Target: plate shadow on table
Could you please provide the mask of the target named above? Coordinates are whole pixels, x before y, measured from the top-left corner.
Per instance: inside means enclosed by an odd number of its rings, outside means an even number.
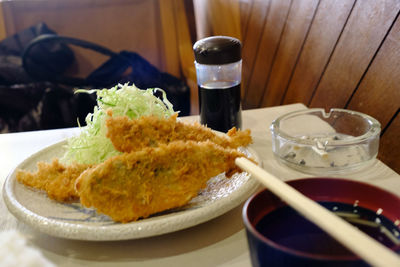
[[[83,260],[120,261],[125,261],[140,260],[170,257],[183,254],[202,249],[224,240],[244,229],[241,217],[242,204],[223,215],[209,221],[190,228],[184,229],[177,232],[146,238],[122,241],[87,241],[71,240],[53,237],[36,231],[32,233],[32,237],[30,241],[33,245],[42,249],[44,253],[49,252],[58,255],[71,258]],[[236,252],[232,251],[233,255]]]

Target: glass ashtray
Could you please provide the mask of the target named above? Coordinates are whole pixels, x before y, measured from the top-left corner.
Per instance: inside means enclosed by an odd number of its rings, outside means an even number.
[[[314,174],[331,174],[349,172],[355,171],[367,166],[375,160],[377,155],[379,146],[380,124],[377,120],[365,114],[354,111],[342,109],[331,109],[329,113],[322,109],[317,108],[293,112],[284,115],[273,121],[270,128],[272,135],[272,148],[275,155],[279,161],[290,167],[302,172]]]

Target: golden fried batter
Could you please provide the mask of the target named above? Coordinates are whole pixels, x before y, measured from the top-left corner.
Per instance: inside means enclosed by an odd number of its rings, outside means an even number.
[[[136,151],[148,146],[155,147],[161,144],[166,144],[170,142],[178,140],[189,141],[204,141],[208,140],[224,147],[236,148],[240,146],[248,146],[252,141],[250,130],[240,131],[233,127],[227,134],[228,136],[217,133],[208,128],[197,123],[191,124],[184,123],[177,121],[177,114],[175,114],[168,119],[151,116],[143,116],[138,119],[130,119],[127,117],[110,117],[106,123],[108,129],[107,136],[112,142],[117,151],[126,152]]]
[[[51,163],[41,162],[37,162],[37,172],[31,172],[20,170],[15,174],[18,181],[28,186],[46,191],[49,197],[57,201],[66,202],[80,198],[74,188],[75,181],[83,171],[90,167],[90,165],[82,164],[73,164],[66,166],[60,163],[58,159],[54,159]]]
[[[110,216],[113,220],[125,223],[150,216],[151,214],[185,205],[194,197],[198,195],[199,190],[205,187],[208,180],[213,177],[225,171],[228,177],[241,170],[234,163],[235,158],[245,156],[236,150],[223,148],[211,142],[176,141],[168,144],[162,144],[154,148],[147,147],[139,151],[119,155],[109,159],[93,168],[87,170],[76,180],[76,188],[79,193],[81,202],[85,207],[95,207],[97,211]]]

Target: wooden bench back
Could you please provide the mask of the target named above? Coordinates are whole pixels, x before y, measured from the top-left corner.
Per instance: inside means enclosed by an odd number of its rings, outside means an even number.
[[[379,1],[375,0],[252,0],[245,1],[235,0],[195,1],[196,13],[207,13],[207,20],[202,20],[202,24],[198,22],[200,38],[209,35],[233,35],[241,39],[243,44],[243,70],[242,95],[244,108],[255,108],[300,102],[310,107],[321,107],[328,110],[335,107],[359,111],[371,115],[380,121],[382,129],[379,158],[400,174],[400,20],[399,16],[400,2],[396,0]]]
[[[184,0],[89,0],[20,0],[18,1],[6,1],[0,2],[0,39],[4,38],[38,23],[43,22],[60,35],[78,38],[99,44],[117,52],[124,50],[137,52],[161,70],[182,78],[193,74],[187,73],[190,68],[194,68],[194,57],[192,51],[192,38],[191,33],[195,31],[189,27],[195,23],[190,21],[186,14],[193,14],[193,10],[188,10],[191,6],[185,4]],[[91,54],[84,50],[80,50],[72,46],[75,51],[78,62],[76,71],[77,75],[86,76],[108,58],[95,53]]]

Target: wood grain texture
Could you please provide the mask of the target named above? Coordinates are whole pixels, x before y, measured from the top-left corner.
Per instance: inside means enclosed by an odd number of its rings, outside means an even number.
[[[305,40],[319,2],[316,0],[298,0],[293,2],[286,23],[282,37],[266,88],[265,89],[261,104],[261,107],[279,105],[283,96],[294,67]]]
[[[211,27],[211,31],[208,35],[225,35],[237,38],[242,41],[240,18],[240,6],[238,0],[202,0],[208,2],[207,8],[208,10],[208,21],[205,23],[210,23]]]
[[[371,65],[365,75],[353,97],[351,99],[347,107],[349,109],[360,111],[376,118],[385,128],[400,107],[400,70],[399,66],[400,52],[400,20],[397,19],[381,48],[379,50]],[[399,142],[398,138],[400,138],[400,131],[399,131],[397,140],[393,140],[393,143]]]
[[[383,1],[367,0],[362,1],[357,1],[346,26],[320,82],[310,103],[310,107],[321,107],[328,109],[335,107],[339,108],[345,106],[374,56],[393,22],[400,8],[400,1],[394,0]]]
[[[252,7],[255,1],[256,0],[250,0],[246,1],[241,1],[239,2],[240,16],[241,36],[246,36],[247,31],[247,27],[249,24],[250,12],[251,14]]]
[[[396,172],[400,174],[400,144],[399,140],[400,138],[400,108],[396,115],[386,130],[381,137],[378,158],[391,168]]]
[[[291,3],[291,0],[271,0],[269,11],[266,18],[265,24],[255,60],[253,68],[245,89],[245,94],[242,95],[244,108],[255,108],[259,107],[263,92],[268,80],[269,76],[280,41]]]
[[[305,104],[309,103],[314,91],[327,64],[330,56],[333,50],[345,24],[352,8],[356,0],[321,0],[308,36],[295,69],[282,103],[285,104],[300,102]]]
[[[179,57],[178,42],[178,38],[176,28],[175,14],[174,9],[174,5],[172,1],[161,1],[159,6],[160,10],[160,15],[161,25],[163,40],[171,45],[165,46],[164,45],[161,56],[163,58],[162,63],[162,68],[166,71],[176,76],[180,76],[180,66],[179,61],[175,60]]]
[[[175,24],[175,29],[177,33],[177,43],[179,63],[181,72],[180,75],[175,75],[178,77],[185,77],[190,88],[191,114],[198,114],[199,110],[198,103],[198,93],[196,76],[196,72],[194,62],[195,61],[192,46],[193,46],[193,42],[191,38],[190,29],[185,5],[182,0],[173,0]]]
[[[209,8],[208,1],[200,0],[193,0],[194,11],[194,15],[196,32],[196,36],[195,41],[203,38],[210,35],[212,31],[211,27],[211,23],[209,21]]]
[[[254,0],[251,11],[249,21],[248,23],[252,26],[247,29],[246,35],[243,35],[242,62],[242,77],[241,96],[245,95],[245,88],[247,88],[247,84],[250,76],[252,72],[260,41],[264,27],[267,14],[269,10],[270,5],[270,1],[266,0]]]

